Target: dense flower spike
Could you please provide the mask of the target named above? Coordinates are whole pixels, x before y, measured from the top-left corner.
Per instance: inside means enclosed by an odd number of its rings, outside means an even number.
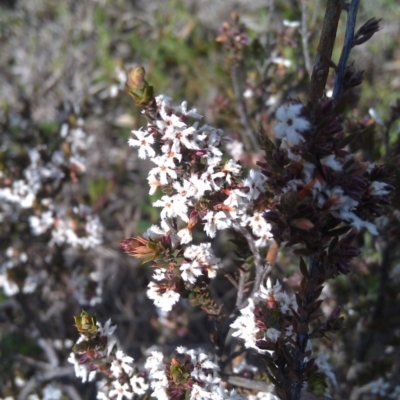
[[[256,240],[256,245],[264,248],[271,237],[269,224],[262,220],[260,213],[254,214],[255,202],[265,190],[265,177],[258,171],[250,170],[248,178],[242,179],[242,166],[233,160],[223,161],[221,147],[223,142],[227,140],[222,131],[207,125],[199,126],[198,120],[202,118],[195,109],[188,110],[186,101],[177,107],[171,105],[171,98],[162,95],[155,98],[155,106],[143,110],[148,122],[147,130],[132,131],[135,136],[127,141],[130,146],[139,148],[139,157],[150,159],[156,166],[149,171],[148,179],[150,187],[150,194],[154,194],[158,188],[167,193],[152,205],[161,208],[160,212],[162,232],[161,236],[154,236],[154,227],[145,236],[153,238],[150,244],[143,238],[127,239],[120,244],[124,250],[136,256],[153,254],[151,249],[155,249],[162,241],[171,243],[170,251],[181,248],[183,257],[177,266],[156,264],[155,281],[150,283],[147,294],[163,311],[169,311],[187,289],[191,290],[200,277],[214,278],[220,262],[213,256],[209,243],[186,247],[193,239],[192,230],[201,223],[203,229],[208,237],[215,238],[218,231],[230,228],[238,230],[243,228],[250,229]],[[188,122],[192,119],[196,120],[192,125]],[[176,282],[178,277],[184,285]],[[196,255],[194,248],[200,249]],[[139,242],[145,246],[137,246]]]

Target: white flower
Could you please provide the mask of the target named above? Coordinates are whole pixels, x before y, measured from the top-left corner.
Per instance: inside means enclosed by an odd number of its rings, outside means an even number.
[[[114,387],[114,389],[110,390],[109,395],[111,397],[117,396],[115,400],[122,400],[125,396],[129,399],[133,398],[133,393],[131,390],[130,386],[126,383],[125,382],[122,386],[117,379],[111,383]]]
[[[371,393],[373,394],[377,394],[382,397],[387,395],[387,391],[390,387],[390,385],[388,382],[384,382],[383,378],[380,378],[370,383],[369,385],[371,389]]]
[[[202,117],[202,115],[198,113],[196,108],[193,108],[188,111],[187,108],[187,102],[185,101],[184,100],[178,108],[177,106],[177,111],[181,112],[181,114],[187,116],[185,117],[190,117],[196,119],[201,119]]]
[[[113,367],[118,371],[123,371],[127,374],[130,375],[133,371],[132,363],[134,361],[132,357],[126,355],[123,351],[119,350],[118,349],[114,357],[116,357],[113,361],[111,365],[111,369],[113,372]],[[120,372],[118,373],[114,373],[114,374],[117,378]]]
[[[207,165],[210,166],[214,167],[218,166],[221,162],[222,156],[223,153],[217,147],[209,145],[207,149],[207,153],[203,156],[207,161]]]
[[[252,348],[256,349],[261,353],[262,351],[256,345],[256,336],[259,331],[256,325],[254,314],[254,303],[252,299],[248,299],[249,304],[245,307],[240,310],[241,315],[229,326],[235,330],[232,334],[233,337],[237,337],[243,340],[246,348]]]
[[[154,144],[154,137],[146,132],[140,130],[136,131],[135,130],[131,132],[137,137],[137,140],[130,138],[128,141],[128,145],[134,147],[139,147],[139,153],[138,151],[139,158],[144,159],[148,156],[150,159],[156,155],[155,151],[151,145]]]
[[[172,166],[168,164],[168,157],[163,156],[159,156],[154,158],[153,157],[152,161],[159,166],[154,168],[149,171],[149,175],[152,175],[159,176],[160,183],[163,185],[167,185],[168,183],[168,176],[173,179],[177,179],[177,175],[175,171],[174,170],[175,166],[172,167]]]
[[[198,200],[203,196],[206,191],[210,191],[213,189],[212,188],[209,182],[202,179],[197,176],[197,174],[192,174],[189,180],[192,186],[193,194],[193,195],[197,201]]]
[[[4,273],[0,274],[0,287],[2,287],[5,295],[10,297],[18,293],[19,293],[19,288],[17,284],[7,276],[7,273]]]
[[[193,371],[191,372],[191,376],[197,380],[206,383],[212,383],[214,384],[221,381],[219,378],[215,377],[206,370],[213,371],[218,369],[217,365],[209,359],[208,355],[200,351],[190,353],[191,357],[191,361],[194,367]]]
[[[371,194],[375,196],[383,196],[389,194],[391,186],[384,182],[381,182],[375,181],[371,183],[369,187],[370,191]]]
[[[134,393],[138,395],[144,395],[146,392],[149,386],[145,381],[143,377],[138,377],[137,375],[133,375],[130,379],[130,384]]]
[[[150,376],[156,372],[160,370],[164,371],[163,357],[164,357],[162,353],[158,351],[151,351],[151,356],[147,357],[145,365],[145,368],[150,372]]]
[[[235,161],[239,160],[242,155],[244,151],[243,146],[244,146],[243,143],[237,140],[233,140],[233,141],[225,145],[228,152]]]
[[[211,248],[211,243],[202,243],[199,245],[193,245],[186,247],[184,253],[184,257],[193,260],[197,260],[201,264],[202,268],[207,270],[208,278],[214,278],[219,267],[220,259],[214,256],[213,252]]]
[[[152,396],[159,400],[168,400],[168,397],[166,393],[166,389],[168,385],[168,381],[167,377],[165,373],[165,366],[163,363],[163,353],[156,351],[152,351],[150,356],[146,359],[145,367],[149,372],[149,378],[151,386],[153,390]]]
[[[74,366],[75,372],[75,376],[82,379],[82,382],[92,381],[95,377],[96,373],[96,371],[89,371],[88,366],[85,364],[81,364],[74,353],[70,353],[70,355],[68,359],[68,362],[72,363]]]
[[[153,282],[150,282],[148,286],[149,288],[147,291],[147,296],[155,302],[153,303],[164,311],[171,311],[172,307],[180,298],[180,294],[172,290],[168,289],[161,289],[160,286]]]
[[[147,178],[150,187],[149,194],[152,195],[156,192],[156,191],[159,186],[161,186],[161,183],[159,179],[158,180],[154,174],[149,174]]]
[[[173,183],[173,186],[176,191],[177,189],[178,194],[182,197],[184,198],[188,198],[192,196],[195,192],[190,181],[183,179],[182,183],[181,183],[177,181]]]
[[[196,126],[192,126],[185,129],[178,132],[177,132],[176,136],[177,138],[184,147],[191,150],[200,150],[201,148],[201,140],[195,127]]]
[[[279,338],[281,333],[280,332],[280,331],[274,328],[268,328],[266,332],[265,337],[273,342],[276,342]]]
[[[165,279],[166,279],[165,270],[163,269],[155,269],[154,273],[153,274],[152,278],[157,281],[161,281]]]
[[[200,265],[196,260],[191,263],[183,263],[179,268],[182,272],[181,276],[183,280],[188,282],[192,284],[194,284],[197,279],[198,276],[202,275],[202,271]]]
[[[376,236],[378,235],[378,231],[375,224],[372,223],[368,221],[361,220],[354,212],[342,210],[332,212],[332,215],[336,217],[345,221],[349,221],[352,226],[358,230],[362,229],[364,226],[372,235]]]
[[[260,237],[264,237],[264,236],[270,239],[272,238],[272,234],[270,233],[271,229],[271,224],[268,223],[263,216],[262,213],[256,212],[254,212],[254,214],[247,218],[247,221],[252,230],[252,231],[256,236]]]
[[[190,394],[190,400],[198,400],[209,399],[213,399],[212,394],[212,393],[204,389],[200,386],[196,384],[195,383],[192,387]]]
[[[326,189],[322,192],[318,198],[318,205],[324,209],[325,204],[329,204],[329,210],[337,210],[341,212],[347,212],[354,208],[358,206],[358,201],[357,201],[346,195],[344,193],[343,189],[339,187],[335,187]]]
[[[185,199],[180,196],[172,196],[172,197],[165,195],[159,200],[153,203],[153,207],[164,207],[160,215],[162,219],[168,218],[172,218],[178,216],[184,221],[187,222],[189,221],[189,217],[187,216],[188,208],[185,203]]]
[[[191,231],[189,228],[185,228],[180,230],[179,230],[177,234],[180,239],[180,243],[183,244],[185,244],[189,243],[193,240]]]
[[[286,139],[290,147],[296,145],[305,140],[303,136],[300,133],[310,128],[310,123],[302,117],[298,117],[300,113],[303,108],[303,105],[298,103],[296,104],[291,103],[287,107],[283,106],[279,107],[276,112],[276,116],[279,122],[276,125],[274,129],[276,137],[279,139]]]
[[[258,198],[260,194],[265,192],[266,188],[265,190],[264,184],[267,179],[266,178],[261,172],[262,171],[257,170],[253,170],[253,169],[249,171],[249,174],[247,178],[243,180],[243,186],[250,188],[246,195],[249,201],[254,200]]]
[[[180,162],[182,158],[182,154],[180,154],[180,150],[179,143],[175,141],[171,143],[165,143],[161,148],[162,152],[165,154],[165,158],[166,160],[165,165],[169,167],[174,169],[175,168],[175,164],[174,159],[175,159],[179,162]]]
[[[229,213],[232,219],[236,219],[245,213],[248,204],[248,200],[245,192],[239,189],[234,189],[230,191],[229,196],[224,200],[223,204],[229,207]]]
[[[205,231],[209,237],[214,238],[217,230],[222,230],[227,228],[231,225],[231,221],[223,211],[218,211],[216,214],[212,211],[208,211],[206,215],[203,218],[204,221],[206,221],[204,228]]]
[[[51,211],[46,211],[48,212],[43,212],[39,217],[35,215],[30,216],[29,218],[29,222],[33,235],[37,236],[43,234],[50,227],[54,224],[53,212]]]
[[[202,173],[201,178],[201,180],[208,181],[212,187],[213,191],[220,191],[226,181],[225,176],[226,178],[226,175],[223,171],[215,172],[213,167],[208,167],[207,171]]]
[[[147,230],[143,235],[144,238],[149,239],[149,238],[158,240],[169,233],[169,227],[165,227],[165,226],[160,227],[156,225],[152,225],[151,227],[147,229]]]
[[[331,366],[328,361],[330,356],[326,353],[322,351],[318,351],[318,355],[315,359],[315,364],[319,367],[317,368],[321,371],[329,378],[333,385],[337,386],[337,382],[336,377],[333,371]]]
[[[335,171],[339,171],[339,172],[343,170],[343,166],[340,162],[335,159],[335,155],[332,154],[321,159],[320,161],[322,165],[327,166],[334,170]]]
[[[114,332],[117,326],[116,325],[112,326],[111,325],[111,319],[108,319],[105,324],[103,328],[102,324],[99,322],[97,322],[98,329],[98,333],[102,336],[110,337]]]
[[[222,167],[222,171],[226,172],[230,172],[236,175],[240,173],[242,168],[241,165],[236,163],[235,163],[232,159],[225,163],[226,164]]]

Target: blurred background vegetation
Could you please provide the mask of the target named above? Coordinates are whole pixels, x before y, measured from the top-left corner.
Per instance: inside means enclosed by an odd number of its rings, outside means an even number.
[[[210,333],[203,313],[185,306],[178,306],[170,316],[159,315],[144,293],[152,270],[121,253],[118,244],[122,239],[143,233],[150,225],[158,222],[159,210],[153,209],[146,182],[149,163],[140,161],[127,144],[130,132],[144,124],[139,111],[123,90],[123,70],[136,65],[143,65],[156,94],[163,93],[197,108],[208,124],[224,129],[227,135],[246,140],[246,130],[237,107],[238,101],[246,101],[254,132],[260,125],[268,134],[275,109],[290,97],[305,100],[309,80],[306,59],[314,60],[326,1],[275,0],[232,1],[222,0],[64,0],[32,0],[26,1],[0,0],[0,172],[14,174],[26,161],[24,149],[45,144],[51,151],[61,146],[60,129],[63,123],[75,124],[80,117],[85,122],[86,172],[76,179],[66,182],[57,196],[64,204],[84,204],[93,208],[104,226],[103,245],[74,256],[74,268],[65,264],[65,254],[53,253],[47,283],[42,283],[40,292],[7,296],[0,291],[0,396],[20,398],[34,392],[39,398],[94,398],[94,385],[80,385],[66,361],[72,344],[65,339],[77,340],[72,316],[79,314],[83,306],[103,321],[109,318],[118,325],[118,338],[127,353],[139,359],[143,350],[157,343],[172,351],[177,344],[208,347]],[[388,156],[387,141],[395,152],[400,127],[393,123],[389,128],[384,124],[390,117],[390,106],[400,95],[400,8],[396,0],[361,1],[357,27],[372,17],[382,18],[382,30],[365,44],[356,48],[350,57],[357,68],[365,70],[365,79],[355,98],[360,96],[359,108],[348,109],[348,117],[362,132],[351,144],[370,161],[382,161]],[[358,239],[365,247],[356,269],[360,273],[339,279],[326,295],[332,308],[337,302],[345,306],[350,330],[368,320],[368,313],[379,294],[379,266],[382,260],[381,247],[366,233]],[[30,263],[37,262],[37,270],[48,242],[47,236],[30,236],[27,214],[12,223],[3,216],[0,232],[0,253],[10,248],[25,249]],[[68,282],[81,274],[88,275],[95,270],[102,275],[101,302],[93,305],[81,303]],[[232,23],[231,14],[235,9],[238,14],[248,40],[238,53],[230,52],[217,37],[221,36],[223,21]],[[357,355],[352,347],[360,339],[346,330],[347,342],[327,343],[326,347],[337,351],[336,362],[340,381],[346,382],[346,370]],[[380,356],[391,346],[398,346],[398,342],[384,330],[371,343],[380,343],[369,357],[363,354],[362,362],[380,359],[384,371],[391,369]],[[277,277],[287,277],[294,288],[298,282],[292,257],[284,251],[278,260]],[[338,61],[343,40],[345,19],[342,15],[333,60]],[[252,167],[262,158],[262,151],[254,148],[243,164]],[[219,300],[231,288],[225,280],[214,289]],[[376,379],[376,369],[363,374],[363,383]],[[229,248],[218,249],[229,268]],[[49,382],[55,383],[53,395],[47,395],[45,389]],[[240,67],[237,75],[232,76],[232,66],[236,62]],[[346,393],[351,378],[336,393]],[[399,264],[391,254],[391,269]],[[40,370],[44,378],[32,383]],[[48,374],[52,359],[55,374]],[[304,32],[298,25],[303,19],[306,25]],[[399,329],[400,321],[393,321],[394,329]],[[23,391],[26,382],[30,383],[30,389]],[[87,294],[94,288],[84,287]],[[333,75],[327,83],[332,87]]]

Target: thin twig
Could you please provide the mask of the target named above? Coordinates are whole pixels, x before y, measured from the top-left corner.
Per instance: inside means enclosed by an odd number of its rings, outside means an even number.
[[[302,9],[301,29],[300,32],[301,32],[302,44],[303,53],[305,64],[306,69],[309,77],[311,77],[312,73],[312,69],[310,56],[308,44],[308,33],[307,29],[308,17],[308,11],[307,2],[306,0],[302,0],[302,5],[301,3]]]
[[[310,87],[308,97],[308,102],[314,105],[322,98],[329,72],[329,64],[324,59],[331,59],[335,39],[339,20],[341,12],[341,7],[340,0],[328,0],[323,23],[319,45],[311,78]]]
[[[272,269],[272,265],[264,261],[261,256],[253,238],[248,230],[242,226],[238,225],[237,229],[238,229],[240,233],[244,236],[247,242],[254,257],[255,271],[255,280],[253,288],[250,297],[254,296],[254,295],[259,289],[265,277]]]
[[[237,111],[240,117],[240,121],[246,132],[246,136],[242,135],[243,142],[248,150],[255,150],[259,147],[257,141],[256,137],[256,132],[252,128],[251,122],[248,113],[246,104],[243,95],[241,88],[241,84],[240,71],[241,65],[237,63],[231,67],[231,76],[233,88],[235,94],[237,105]],[[250,140],[250,147],[248,144]]]
[[[245,280],[246,274],[245,270],[241,269],[239,271],[238,291],[237,293],[236,306],[238,306],[242,303],[245,289]]]
[[[344,43],[341,55],[336,73],[333,94],[333,99],[337,101],[342,92],[345,73],[348,60],[351,50],[353,46],[354,35],[354,31],[356,20],[359,3],[359,0],[352,0],[349,7],[345,36]]]
[[[273,17],[275,5],[275,0],[267,0],[267,19],[266,24],[267,28],[266,35],[266,45],[265,47],[268,52],[270,48],[272,41],[271,26],[271,22]]]
[[[70,377],[74,376],[74,370],[72,366],[62,367],[57,367],[51,366],[49,370],[46,371],[38,372],[33,376],[29,380],[24,386],[20,392],[17,398],[19,400],[23,400],[27,399],[28,395],[34,391],[36,387],[41,385],[44,382],[50,381],[57,378],[66,377]]]
[[[226,359],[221,362],[221,367],[220,365],[221,371],[223,371],[228,364],[237,357],[238,357],[242,354],[248,350],[244,347],[241,347],[241,348],[235,351],[229,355]]]

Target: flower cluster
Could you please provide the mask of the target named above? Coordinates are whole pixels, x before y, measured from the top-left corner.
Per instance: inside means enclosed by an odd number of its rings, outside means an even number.
[[[67,184],[77,183],[86,169],[86,151],[92,140],[85,130],[83,119],[77,116],[79,109],[67,109],[68,119],[61,125],[58,136],[52,145],[43,144],[42,132],[32,132],[36,142],[23,144],[16,150],[12,141],[15,133],[9,132],[5,134],[2,150],[4,166],[13,166],[0,173],[0,218],[3,227],[0,232],[5,251],[0,257],[0,284],[6,295],[11,296],[19,292],[31,293],[51,279],[44,268],[36,268],[40,263],[34,249],[34,242],[45,241],[47,245],[40,255],[43,264],[49,266],[59,250],[73,248],[78,253],[92,249],[100,245],[103,240],[103,226],[99,218],[89,206],[77,202],[72,206],[61,193]],[[90,281],[97,280],[82,276],[77,286],[85,287]],[[32,236],[34,241],[28,241],[32,248],[26,247],[19,238]],[[97,293],[93,293],[94,302],[98,301],[101,290],[96,282]],[[82,304],[89,303],[93,299],[85,299]]]
[[[177,251],[168,261],[162,256],[163,265],[160,269],[160,259],[155,266],[154,281],[149,284],[148,296],[165,311],[169,311],[173,305],[185,291],[191,290],[199,279],[213,279],[221,262],[213,255],[210,242],[197,245],[188,245],[193,239],[193,231],[196,225],[202,224],[203,230],[209,238],[215,238],[218,231],[230,228],[236,230],[249,229],[256,239],[256,245],[263,247],[271,237],[270,226],[261,216],[261,211],[255,212],[255,202],[265,190],[264,186],[265,178],[259,171],[251,170],[246,178],[241,179],[242,167],[232,159],[224,161],[221,149],[223,142],[228,140],[220,130],[207,125],[199,126],[198,120],[202,117],[195,109],[188,110],[186,102],[174,108],[169,97],[162,95],[155,98],[154,107],[145,109],[144,114],[148,120],[147,130],[132,131],[135,138],[129,138],[128,145],[139,148],[139,158],[148,159],[157,166],[149,170],[148,179],[151,195],[160,188],[164,194],[152,205],[161,208],[161,226],[152,226],[142,238],[124,240],[121,244],[125,251],[135,256],[146,254],[146,261],[150,259],[152,253],[155,260],[166,253],[172,254]],[[189,120],[196,120],[191,125]]]
[[[121,350],[117,349],[116,340],[113,334],[117,326],[111,326],[111,320],[107,321],[104,326],[87,313],[83,311],[80,316],[75,317],[76,325],[81,335],[74,347],[69,357],[68,361],[74,365],[76,376],[81,378],[83,382],[94,380],[96,373],[101,372],[110,378],[112,389],[106,381],[99,390],[98,399],[107,399],[111,398],[120,400],[124,398],[131,398],[135,395],[144,395],[149,387],[144,377],[136,373],[133,363],[133,358],[128,356]]]
[[[357,160],[356,156],[344,148],[350,137],[345,136],[343,127],[334,111],[333,99],[324,99],[316,109],[312,117],[307,116],[307,110],[300,102],[293,102],[276,110],[278,122],[275,127],[275,137],[281,141],[279,147],[270,146],[267,152],[267,163],[259,163],[268,180],[268,184],[276,195],[271,205],[271,210],[266,213],[266,219],[274,225],[272,230],[275,240],[306,243],[309,248],[316,248],[327,232],[341,223],[359,230],[364,227],[373,235],[379,234],[374,221],[384,213],[384,206],[389,204],[388,196],[393,188],[390,184],[389,171],[383,166]]]
[[[281,284],[276,283],[273,287],[269,278],[266,285],[262,285],[259,291],[254,294],[254,301],[251,297],[248,301],[248,305],[240,310],[241,315],[230,325],[233,330],[232,336],[237,337],[244,341],[245,347],[254,349],[262,355],[268,350],[273,350],[278,339],[284,339],[293,336],[292,324],[290,323],[291,309],[297,310],[297,305],[294,295],[290,296],[282,290]]]
[[[107,321],[104,326],[86,312],[82,312],[80,316],[75,317],[76,326],[81,334],[70,355],[69,360],[74,366],[76,376],[81,378],[83,382],[92,380],[99,371],[109,379],[99,383],[97,398],[101,400],[112,399],[121,400],[125,398],[131,399],[134,395],[142,396],[146,394],[161,400],[176,399],[184,397],[193,400],[213,399],[218,400],[240,400],[244,398],[237,395],[235,391],[228,392],[221,384],[218,367],[202,349],[188,349],[181,346],[176,349],[177,356],[169,362],[164,361],[164,356],[162,352],[155,350],[150,350],[145,362],[143,371],[139,372],[134,365],[134,360],[119,349],[113,334],[117,326],[111,326],[111,320]]]

